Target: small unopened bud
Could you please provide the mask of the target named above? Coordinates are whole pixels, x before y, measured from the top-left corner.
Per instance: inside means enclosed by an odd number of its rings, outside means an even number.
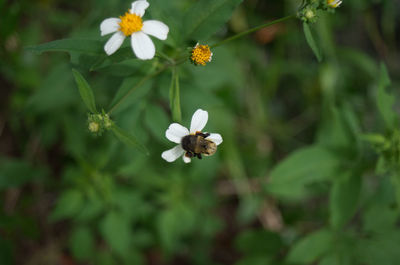
[[[298,13],[298,17],[303,21],[307,23],[314,23],[316,22],[318,17],[317,14],[317,10],[314,6],[310,5],[308,5],[300,11]]]
[[[112,126],[112,122],[108,114],[105,114],[103,118],[104,127],[107,129],[108,129]]]
[[[305,16],[308,20],[312,20],[315,16],[315,12],[313,10],[309,9],[305,12]]]
[[[97,136],[101,136],[104,131],[104,130],[108,130],[112,128],[113,124],[113,122],[109,116],[110,115],[106,114],[104,111],[100,114],[89,114],[88,117],[88,128],[90,132]]]
[[[98,132],[100,127],[98,123],[96,122],[90,122],[88,127],[89,129],[92,133],[96,133]]]

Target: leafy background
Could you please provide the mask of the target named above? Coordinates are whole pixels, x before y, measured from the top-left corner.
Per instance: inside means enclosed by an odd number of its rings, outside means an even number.
[[[120,127],[136,136],[149,150],[149,156],[119,141],[108,131],[100,137],[91,136],[87,128],[87,110],[81,100],[71,69],[76,68],[93,88],[97,106],[106,109],[124,92],[152,70],[158,59],[146,62],[132,58],[128,43],[115,55],[107,58],[101,49],[108,37],[99,38],[99,24],[105,18],[123,14],[130,1],[1,0],[0,5],[0,86],[0,181],[1,199],[0,222],[0,264],[56,264],[226,264],[247,265],[286,264],[355,265],[397,265],[400,259],[399,245],[400,165],[399,95],[400,55],[398,50],[400,38],[399,16],[400,2],[396,0],[346,0],[335,13],[320,13],[318,22],[309,28],[322,57],[320,64],[308,46],[301,21],[295,19],[266,28],[246,37],[214,49],[213,61],[205,67],[196,67],[187,62],[178,67],[182,124],[188,126],[193,112],[198,108],[207,109],[210,117],[206,130],[223,134],[224,141],[215,155],[186,165],[180,160],[171,164],[161,159],[161,152],[174,146],[163,136],[172,119],[169,96],[172,74],[171,68],[136,89],[111,117]],[[211,44],[256,25],[294,13],[302,1],[263,1],[189,0],[175,1],[149,0],[150,4],[146,18],[160,19],[171,27],[167,42],[156,41],[157,49],[173,56],[187,53],[187,48],[200,41]],[[65,47],[30,46],[65,38],[78,38]],[[44,50],[65,51],[38,54]]]

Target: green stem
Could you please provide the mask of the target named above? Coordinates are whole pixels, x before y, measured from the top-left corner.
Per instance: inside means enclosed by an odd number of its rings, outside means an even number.
[[[166,69],[167,69],[168,65],[164,65],[164,66],[155,72],[146,76],[143,78],[134,86],[115,104],[108,112],[109,115],[128,97],[131,93],[143,84],[148,80],[156,76],[162,72]]]
[[[166,70],[167,68],[179,65],[183,63],[188,59],[186,58],[182,58],[182,59],[177,61],[173,63],[166,64],[158,70],[148,75],[143,78],[134,86],[117,102],[107,113],[109,115],[129,96],[132,92],[142,85],[148,80],[156,76]]]
[[[164,59],[170,63],[174,63],[174,60],[173,59],[169,57],[165,54],[159,51],[156,51],[156,56],[157,56]]]
[[[296,15],[290,15],[264,24],[260,25],[245,31],[239,33],[233,36],[219,42],[210,46],[210,48],[215,48],[226,43],[244,36],[259,30],[266,27],[291,19],[296,17]]]

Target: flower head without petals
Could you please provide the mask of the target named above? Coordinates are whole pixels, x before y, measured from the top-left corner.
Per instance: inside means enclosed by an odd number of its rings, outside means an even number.
[[[161,156],[168,162],[173,162],[182,155],[185,163],[191,162],[191,157],[198,157],[200,160],[202,154],[207,155],[212,155],[216,151],[217,145],[221,144],[223,140],[221,135],[217,133],[203,133],[202,130],[205,126],[208,120],[208,112],[200,109],[199,109],[193,114],[191,122],[190,130],[183,126],[177,123],[172,123],[166,131],[166,138],[171,141],[178,144],[173,148],[163,152]]]
[[[150,35],[162,40],[166,40],[169,30],[168,26],[162,22],[155,20],[142,21],[145,10],[149,7],[149,3],[145,0],[139,0],[132,3],[131,9],[122,16],[118,18],[110,18],[106,19],[101,23],[100,28],[102,36],[113,33],[111,37],[107,42],[104,47],[105,52],[110,55],[116,52],[121,46],[126,37],[131,37],[131,44],[133,51],[138,58],[144,60],[152,59],[155,54],[155,47],[153,42],[148,35]]]
[[[205,66],[207,64],[205,63],[211,62],[213,53],[211,51],[209,46],[207,45],[200,45],[198,42],[195,47],[192,49],[191,54],[190,60],[196,65],[201,65]]]

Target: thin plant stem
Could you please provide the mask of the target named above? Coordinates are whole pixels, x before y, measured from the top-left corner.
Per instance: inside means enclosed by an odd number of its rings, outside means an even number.
[[[173,63],[170,63],[166,64],[158,70],[153,73],[149,74],[144,77],[134,86],[114,105],[114,106],[106,113],[110,115],[129,95],[148,80],[158,75],[167,69],[167,68],[179,65],[183,63],[187,60],[187,58],[183,58]]]
[[[219,42],[210,46],[210,48],[215,48],[219,46],[227,43],[234,40],[249,34],[259,30],[266,27],[285,21],[296,17],[295,15],[291,15],[266,23],[263,24],[250,29],[239,33],[226,39]]]
[[[125,99],[135,90],[143,84],[148,80],[156,76],[168,68],[168,65],[164,65],[164,66],[155,72],[148,75],[147,75],[143,78],[134,86],[113,106],[108,112],[108,114],[111,114]]]
[[[159,51],[156,51],[156,56],[157,56],[164,59],[169,62],[172,63],[174,63],[174,60],[173,59],[169,57],[165,54]]]

